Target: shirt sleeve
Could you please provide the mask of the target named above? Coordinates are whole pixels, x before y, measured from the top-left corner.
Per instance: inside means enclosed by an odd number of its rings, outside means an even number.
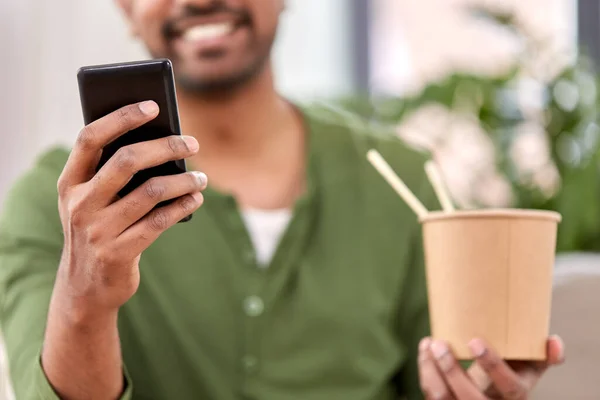
[[[49,304],[58,265],[60,260],[63,243],[62,230],[58,213],[58,199],[56,184],[60,170],[38,163],[13,186],[4,200],[4,207],[0,219],[0,268],[1,324],[15,397],[19,399],[52,400],[59,398],[48,381],[42,369],[40,356]],[[132,383],[126,378],[126,390],[121,399],[131,399]]]

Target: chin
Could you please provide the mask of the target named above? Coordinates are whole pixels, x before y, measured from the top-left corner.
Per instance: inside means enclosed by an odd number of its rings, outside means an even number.
[[[238,68],[241,63],[217,62],[209,66],[205,65],[195,65],[181,66],[180,70],[175,64],[176,74],[176,78],[179,86],[184,90],[195,92],[216,92],[231,91],[242,87],[250,82],[258,76],[264,67],[264,63],[260,63],[252,64],[242,69]],[[232,64],[236,66],[232,68]]]
[[[221,74],[217,75],[181,74],[177,77],[178,86],[182,89],[189,92],[205,93],[214,92],[220,92],[231,91],[240,87],[247,83],[252,79],[250,77],[239,75],[231,75]]]

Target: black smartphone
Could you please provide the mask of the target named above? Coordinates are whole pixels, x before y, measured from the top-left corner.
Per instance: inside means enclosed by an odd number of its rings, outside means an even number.
[[[97,169],[101,168],[120,148],[135,143],[181,134],[173,70],[170,60],[166,59],[151,60],[103,65],[88,66],[80,68],[77,75],[81,105],[85,124],[87,125],[127,105],[149,100],[155,101],[160,108],[160,113],[155,119],[140,127],[124,134],[104,148]],[[185,160],[178,160],[138,172],[126,186],[118,193],[122,198],[152,177],[178,174],[186,172]],[[158,204],[159,207],[170,204],[172,200]],[[182,222],[189,221],[191,216],[185,218]]]

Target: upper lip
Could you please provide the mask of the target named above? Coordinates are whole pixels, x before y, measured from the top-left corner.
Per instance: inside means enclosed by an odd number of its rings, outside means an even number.
[[[236,27],[244,23],[245,19],[239,16],[233,16],[230,14],[216,14],[213,15],[189,17],[173,25],[173,30],[175,34],[180,35],[188,29],[200,25],[207,25],[228,23],[233,25]]]

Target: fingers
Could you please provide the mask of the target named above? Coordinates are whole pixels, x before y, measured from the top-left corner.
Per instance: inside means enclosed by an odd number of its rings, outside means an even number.
[[[455,398],[446,384],[437,366],[430,349],[433,341],[429,338],[424,338],[419,345],[419,359],[418,357],[419,369],[420,385],[426,399],[445,400],[451,400]]]
[[[475,358],[475,362],[469,370],[468,374],[461,368],[447,344],[441,341],[433,342],[427,338],[421,341],[419,363],[421,386],[428,398],[450,398],[486,399],[484,392],[491,389],[500,398],[514,400],[526,399],[529,393],[546,369],[550,366],[564,362],[564,345],[560,337],[554,336],[549,339],[547,344],[548,360],[542,363],[530,362],[521,362],[510,364],[506,362],[482,340],[476,339],[470,342],[469,346]],[[433,369],[432,364],[437,370]]]
[[[116,195],[131,179],[137,172],[172,161],[184,159],[194,155],[200,148],[195,138],[187,136],[179,136],[175,135],[155,140],[137,143],[120,148],[106,163],[98,172],[90,183],[93,187],[93,191],[100,201],[100,206],[105,206],[111,203]]]
[[[123,134],[144,124],[155,118],[159,114],[159,109],[156,103],[150,101],[124,107],[86,126],[80,133],[75,144],[59,181],[59,188],[83,183],[91,177],[90,173],[94,171],[102,148]]]
[[[563,340],[558,336],[554,335],[549,338],[547,345],[547,352],[548,358],[547,365],[559,365],[564,363],[565,359],[565,346]]]
[[[493,383],[489,377],[486,373],[478,363],[474,362],[467,370],[467,374],[471,380],[479,389],[483,393],[487,393],[493,389]]]
[[[474,339],[469,343],[469,347],[475,358],[476,362],[490,378],[496,391],[501,395],[503,399],[518,400],[526,399],[529,391],[533,386],[534,382],[526,382],[525,377],[528,373],[523,370],[521,374],[517,374],[504,360],[483,341],[479,339]],[[535,375],[541,375],[541,371],[535,371]],[[531,369],[530,372],[535,370]]]
[[[110,226],[114,227],[117,234],[120,234],[151,211],[157,205],[162,202],[180,197],[189,194],[193,194],[206,189],[208,180],[205,174],[200,172],[189,172],[189,173],[153,178],[149,180],[122,199],[112,204],[107,208],[107,212],[112,216]]]
[[[448,345],[442,341],[434,341],[431,345],[431,352],[436,362],[437,367],[446,383],[450,388],[457,399],[462,399],[483,400],[486,398],[469,378],[454,356]]]
[[[139,221],[122,233],[117,239],[119,248],[124,252],[130,254],[138,254],[142,252],[147,248],[165,231],[177,223],[197,210],[203,204],[203,197],[200,191],[192,194],[184,196],[169,205],[155,209]]]
[[[545,372],[549,367],[562,364],[565,360],[563,340],[557,336],[551,336],[547,342],[547,360],[543,362],[523,362],[516,371],[524,385],[529,390],[534,387]]]

